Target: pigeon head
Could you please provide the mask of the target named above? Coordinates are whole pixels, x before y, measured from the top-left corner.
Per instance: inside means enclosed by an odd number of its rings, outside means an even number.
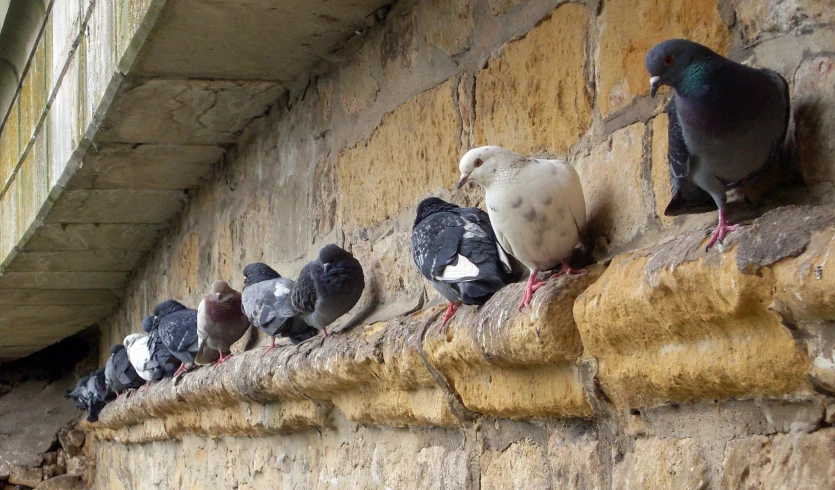
[[[417,226],[422,220],[431,215],[440,212],[457,209],[460,207],[436,197],[430,197],[423,200],[418,204],[416,212],[416,218],[413,226]]]
[[[132,334],[125,337],[124,342],[124,347],[129,348],[136,342],[144,336],[143,334]]]
[[[161,317],[174,312],[187,309],[184,305],[175,300],[167,300],[155,306],[153,313],[155,317]]]
[[[147,333],[149,333],[155,329],[156,329],[158,325],[158,321],[157,317],[153,316],[148,316],[143,319],[141,326],[143,330]]]
[[[700,70],[692,70],[691,67],[699,65],[699,61],[712,58],[722,58],[717,54],[703,45],[685,39],[670,39],[656,45],[648,51],[645,60],[645,66],[650,75],[650,95],[654,97],[659,87],[666,84],[679,92],[685,82],[691,81]]]
[[[110,351],[111,355],[113,355],[126,348],[125,347],[125,346],[121,344],[115,344],[111,347]]]
[[[268,280],[280,278],[280,274],[266,264],[259,262],[248,264],[242,271],[245,278],[244,283],[244,288],[250,285]]]
[[[236,291],[231,288],[225,281],[221,280],[216,280],[212,285],[210,294],[214,296],[216,300],[220,301],[224,301],[234,296]]]
[[[526,158],[514,152],[498,146],[483,146],[469,151],[463,156],[459,164],[461,176],[456,188],[461,188],[466,182],[471,181],[483,187],[490,187],[502,175],[506,175],[507,171],[519,166],[520,162],[525,162]]]
[[[329,265],[344,259],[353,259],[353,256],[348,252],[334,244],[328,244],[321,249],[318,258],[325,268],[326,272]]]

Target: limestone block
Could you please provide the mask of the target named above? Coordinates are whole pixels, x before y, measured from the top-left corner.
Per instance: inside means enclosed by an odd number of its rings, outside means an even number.
[[[97,189],[65,191],[53,207],[47,219],[47,223],[163,223],[172,218],[182,209],[187,196],[182,191],[174,190]],[[151,201],[156,202],[155,206],[143,205]]]
[[[790,489],[795,488],[830,488],[835,480],[835,460],[832,456],[835,452],[835,428],[826,428],[810,434],[795,432],[773,436],[757,436],[729,441],[725,452],[724,469],[721,484],[721,489],[754,488]]]
[[[80,455],[85,441],[85,434],[78,430],[72,429],[70,430],[61,430],[58,434],[59,443],[65,452],[71,456]]]
[[[794,104],[797,122],[797,143],[800,150],[800,166],[805,182],[814,190],[832,192],[835,188],[835,133],[835,57],[818,57],[804,61],[795,74]],[[835,11],[835,1],[830,10]]]
[[[731,234],[722,251],[715,249],[704,253],[705,235],[700,231],[660,246],[619,255],[596,283],[578,297],[573,309],[585,350],[584,356],[599,359],[598,380],[618,408],[652,406],[668,402],[703,398],[714,399],[810,393],[808,374],[813,374],[806,345],[798,344],[784,323],[794,329],[793,323],[824,318],[832,321],[833,288],[831,274],[821,274],[822,279],[813,279],[817,263],[826,270],[825,258],[832,252],[835,210],[830,207],[786,207],[767,214],[740,233]],[[808,340],[810,355],[815,351],[816,339]],[[827,358],[821,359],[821,370],[829,371]]]
[[[519,313],[518,306],[524,288],[522,284],[511,284],[479,310],[467,306],[461,307],[443,332],[439,331],[440,320],[432,325],[427,335],[425,351],[429,362],[444,375],[468,409],[486,415],[511,418],[586,416],[591,415],[574,362],[582,350],[574,319],[570,311],[576,297],[602,273],[602,267],[590,267],[587,275],[560,278],[537,292],[531,306]]]
[[[373,48],[371,44],[364,44],[359,51],[343,69],[338,73],[338,83],[339,95],[343,109],[348,116],[355,116],[369,107],[376,101],[379,86],[373,75],[379,68],[379,57]],[[378,66],[372,65],[376,61]]]
[[[600,443],[589,434],[585,434],[575,440],[555,432],[549,440],[548,453],[554,481],[552,488],[579,490],[594,490],[606,488],[604,467],[600,458],[599,447]]]
[[[790,2],[786,2],[779,0],[733,0],[737,20],[742,26],[742,30],[746,38],[753,40],[764,37],[773,37],[781,33],[804,33],[816,26],[835,23],[835,0],[797,0]]]
[[[27,70],[19,96],[20,104],[20,138],[21,146],[25,147],[34,135],[36,127],[39,123],[45,109],[48,96],[47,87],[46,49],[44,45],[45,38],[41,38]]]
[[[418,22],[425,27],[425,34],[427,43],[441,49],[449,55],[453,56],[461,53],[469,48],[472,38],[472,32],[474,24],[472,0],[433,0],[418,4]]]
[[[668,127],[669,119],[665,112],[652,119],[652,140],[651,177],[655,206],[655,215],[664,228],[674,221],[674,217],[665,216],[664,212],[672,196],[668,158]]]
[[[498,490],[512,488],[517,489],[544,490],[552,488],[549,479],[548,461],[544,450],[531,442],[523,440],[512,444],[503,451],[489,450],[482,453],[481,460],[482,473],[481,478],[481,490]]]
[[[12,465],[10,471],[8,483],[23,485],[30,487],[35,487],[42,481],[43,477],[42,468],[38,467],[29,467],[17,465]]]
[[[574,163],[582,183],[587,209],[587,228],[593,236],[604,236],[608,238],[611,247],[622,246],[634,238],[647,227],[647,204],[644,199],[641,171],[645,125],[640,122],[612,133],[608,140],[597,145],[587,154],[579,155]]]
[[[19,119],[20,107],[19,98],[16,98],[13,104],[0,134],[0,183],[4,188],[9,181],[20,159],[21,150],[20,143],[20,117]]]
[[[587,51],[586,38],[590,15],[587,7],[576,3],[565,3],[558,7],[551,16],[529,32],[524,38],[506,45],[500,57],[492,60],[476,77],[476,96],[474,141],[477,146],[488,144],[502,146],[524,154],[546,151],[555,154],[565,153],[588,128],[592,118],[592,95],[587,87],[585,73]]]
[[[121,60],[125,57],[131,59],[136,55],[136,48],[130,49],[130,44],[138,30],[148,11],[148,7],[152,4],[152,0],[120,0],[115,4],[116,31],[115,35],[116,49],[116,59]]]
[[[614,467],[611,487],[615,490],[624,490],[636,488],[656,489],[707,489],[710,482],[708,465],[695,442],[691,439],[651,439],[637,439],[633,450],[626,454],[622,461]]]
[[[493,15],[498,15],[502,14],[516,6],[525,2],[525,0],[489,0],[489,4]]]
[[[62,475],[60,476],[56,476],[43,481],[35,487],[35,490],[84,490],[87,488],[80,476],[76,475]]]
[[[52,189],[56,184],[65,182],[68,176],[63,174],[71,160],[72,155],[81,141],[79,137],[86,129],[86,124],[83,119],[78,117],[76,112],[80,102],[84,97],[84,86],[79,84],[79,57],[75,55],[69,63],[55,95],[48,114],[49,154],[49,188]],[[57,75],[53,71],[53,81]],[[58,69],[58,74],[62,73]]]
[[[597,99],[601,114],[606,119],[631,103],[636,96],[649,94],[649,78],[644,66],[645,55],[652,46],[668,38],[686,38],[705,45],[724,55],[729,43],[729,30],[721,18],[718,0],[617,0],[605,2],[597,21],[600,38],[596,55],[598,95]]]
[[[162,233],[166,228],[166,224],[97,224],[81,223],[79,224],[46,224],[39,227],[25,246],[25,250],[35,252],[66,251],[115,250],[138,251],[144,252],[159,240]]]
[[[17,227],[19,222],[18,217],[18,207],[20,199],[18,195],[19,185],[13,181],[4,194],[0,198],[0,219],[2,219],[2,229],[0,235],[0,261],[5,262],[11,253],[17,245],[19,234]]]
[[[457,167],[459,152],[458,144],[460,130],[457,111],[453,103],[454,81],[449,81],[416,96],[384,117],[382,122],[369,139],[341,153],[336,164],[338,188],[338,214],[346,231],[361,226],[369,226],[392,217],[405,208],[414,205],[419,197],[442,188],[452,188],[459,177]]]

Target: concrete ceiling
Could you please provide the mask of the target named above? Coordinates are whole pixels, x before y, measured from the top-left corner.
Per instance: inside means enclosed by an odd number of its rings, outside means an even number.
[[[0,276],[0,362],[31,354],[98,321],[114,311],[129,276],[182,211],[189,194],[212,170],[248,123],[260,115],[284,93],[285,83],[321,64],[348,38],[366,26],[366,19],[390,0],[168,0],[116,94],[93,141],[99,146],[91,148],[40,226]]]

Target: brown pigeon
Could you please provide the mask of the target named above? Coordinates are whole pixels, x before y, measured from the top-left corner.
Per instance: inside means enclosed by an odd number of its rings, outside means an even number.
[[[241,300],[241,293],[233,289],[224,281],[218,280],[213,283],[210,293],[206,295],[198,306],[197,325],[199,348],[196,358],[196,363],[203,364],[213,362],[209,354],[218,351],[220,356],[215,365],[222,363],[231,356],[231,346],[245,334],[250,325],[249,321],[242,311]]]

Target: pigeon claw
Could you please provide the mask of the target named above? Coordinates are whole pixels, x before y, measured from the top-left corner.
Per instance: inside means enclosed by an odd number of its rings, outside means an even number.
[[[723,211],[719,210],[719,222],[710,240],[706,246],[705,251],[708,252],[717,241],[722,245],[728,233],[737,230],[739,226],[738,224],[730,224],[727,220]]]
[[[271,343],[270,345],[265,351],[262,355],[262,357],[264,357],[272,350],[276,347],[275,342],[275,337],[271,337]]]
[[[458,307],[459,306],[451,302],[448,305],[447,310],[443,318],[442,323],[439,330],[443,331],[447,324],[453,316],[457,310]]]
[[[547,284],[545,281],[537,281],[537,276],[539,272],[539,267],[532,269],[528,281],[526,285],[525,294],[519,308],[521,311],[526,306],[530,305],[532,299],[533,293],[543,286]]]
[[[217,362],[213,365],[216,367],[218,366],[232,357],[231,353],[225,357],[222,352],[219,352],[219,358]]]

